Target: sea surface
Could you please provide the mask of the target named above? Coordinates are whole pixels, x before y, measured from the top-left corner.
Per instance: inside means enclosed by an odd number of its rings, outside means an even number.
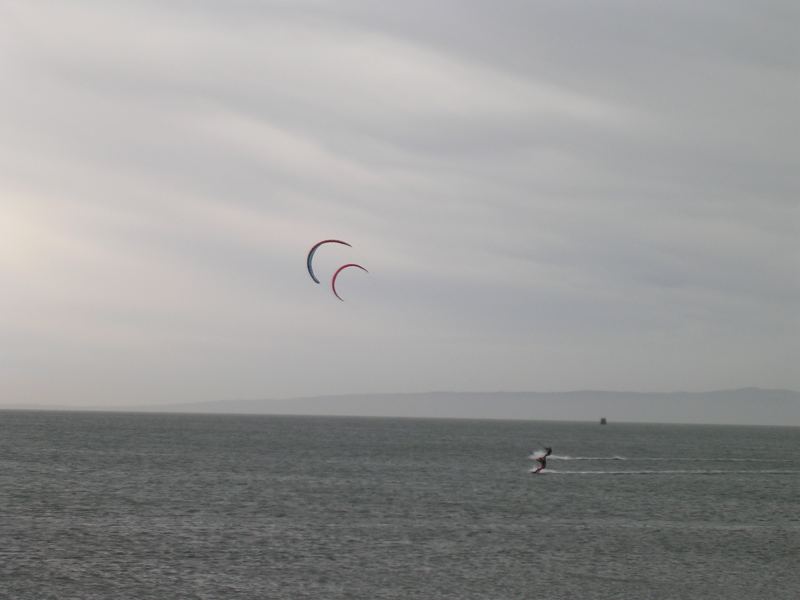
[[[361,418],[178,415],[0,411],[0,598],[13,600],[170,599],[600,599],[797,600],[800,596],[800,428],[788,428]],[[530,475],[529,450],[545,444],[555,449],[544,474]]]

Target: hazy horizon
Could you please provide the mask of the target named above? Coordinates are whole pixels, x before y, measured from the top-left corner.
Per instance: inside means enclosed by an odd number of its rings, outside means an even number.
[[[718,390],[703,392],[645,393],[610,391],[534,392],[439,392],[395,394],[391,393],[319,396],[283,399],[242,399],[219,401],[145,404],[126,406],[33,406],[0,406],[0,410],[15,409],[82,411],[164,412],[171,413],[268,416],[357,416],[370,417],[595,422],[602,417],[613,423],[694,424],[781,426],[800,427],[800,391],[746,388],[735,390]]]
[[[800,246],[798,121],[800,45],[794,28],[800,9],[795,2],[611,3],[442,2],[207,2],[173,5],[148,1],[112,3],[9,0],[0,7],[0,60],[5,82],[0,114],[0,405],[122,406],[365,393],[443,390],[628,390],[658,392],[756,388],[800,390]],[[353,246],[328,245],[314,257],[319,286],[306,272],[306,254],[315,241],[343,239]],[[344,272],[339,280],[342,303],[330,291],[330,276],[345,263],[361,263],[369,272]]]

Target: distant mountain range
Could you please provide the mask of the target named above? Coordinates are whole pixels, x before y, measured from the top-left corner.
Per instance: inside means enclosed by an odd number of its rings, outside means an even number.
[[[346,415],[408,417],[596,421],[605,416],[610,424],[617,422],[650,422],[764,425],[800,425],[800,392],[754,388],[743,389],[702,392],[646,393],[602,391],[543,392],[452,392],[334,395],[275,400],[238,400],[168,405],[138,409],[177,412],[252,414]]]

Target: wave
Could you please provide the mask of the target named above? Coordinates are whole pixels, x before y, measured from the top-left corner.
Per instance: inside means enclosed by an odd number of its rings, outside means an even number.
[[[762,458],[746,458],[724,457],[640,457],[636,457],[629,460],[648,461],[664,461],[677,462],[681,461],[688,462],[792,462],[788,459]]]
[[[590,460],[628,460],[627,458],[620,456],[615,455],[615,456],[600,457],[582,456],[556,455],[555,454],[548,457],[549,459],[566,460],[579,460],[583,461]]]
[[[788,459],[762,458],[718,457],[696,457],[692,458],[686,457],[626,457],[617,455],[611,456],[581,456],[559,455],[554,455],[548,456],[548,460],[583,461],[650,461],[689,462],[793,462]],[[528,457],[533,460],[537,457],[532,455]]]
[[[691,470],[618,470],[610,471],[606,470],[578,471],[567,471],[551,469],[544,469],[540,474],[584,475],[646,475],[679,474],[714,475],[721,474],[736,474],[745,473],[749,475],[754,474],[773,474],[777,475],[792,474],[800,474],[800,470],[750,470],[746,471],[736,470],[701,469]],[[528,472],[533,473],[533,469]]]

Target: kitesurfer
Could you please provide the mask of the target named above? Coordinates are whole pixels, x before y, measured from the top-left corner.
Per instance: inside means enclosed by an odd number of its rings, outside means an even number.
[[[536,458],[536,462],[539,463],[539,467],[531,473],[538,473],[543,470],[546,466],[546,457],[552,453],[552,447],[545,447],[545,454]]]

